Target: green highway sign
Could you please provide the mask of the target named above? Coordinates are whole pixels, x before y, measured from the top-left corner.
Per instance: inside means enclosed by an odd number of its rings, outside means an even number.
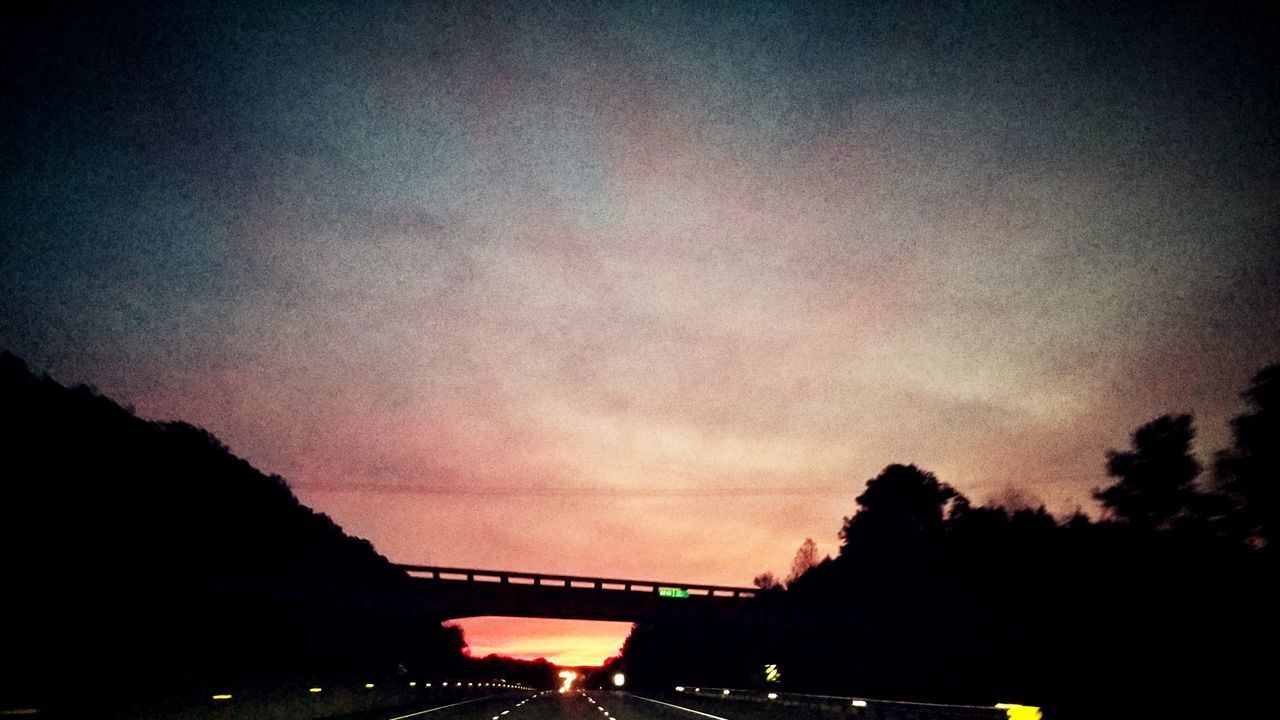
[[[659,593],[660,597],[677,598],[687,598],[691,595],[687,589],[667,587],[659,587]]]

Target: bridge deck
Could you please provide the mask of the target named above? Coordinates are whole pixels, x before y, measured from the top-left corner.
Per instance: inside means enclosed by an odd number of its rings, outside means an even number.
[[[405,564],[396,564],[398,568],[418,579],[457,582],[490,583],[576,589],[610,590],[624,592],[634,592],[658,595],[677,593],[682,596],[726,599],[755,597],[758,589],[714,585],[606,578],[553,574],[533,573]]]

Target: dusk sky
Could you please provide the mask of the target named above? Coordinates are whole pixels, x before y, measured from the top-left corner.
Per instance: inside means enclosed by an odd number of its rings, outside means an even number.
[[[151,419],[182,419],[206,428],[260,469],[285,476],[300,498],[398,562],[744,585],[766,569],[781,574],[806,536],[828,554],[865,481],[891,462],[916,462],[979,502],[1016,493],[1057,513],[1098,511],[1088,492],[1105,483],[1104,454],[1143,422],[1166,412],[1195,412],[1202,459],[1223,446],[1249,377],[1280,356],[1280,114],[1277,52],[1257,33],[1255,3],[555,3],[253,3],[173,3],[16,18],[4,10],[0,278],[0,345],[65,383],[87,382]],[[615,652],[629,626],[493,620],[464,623],[474,649],[587,663]]]

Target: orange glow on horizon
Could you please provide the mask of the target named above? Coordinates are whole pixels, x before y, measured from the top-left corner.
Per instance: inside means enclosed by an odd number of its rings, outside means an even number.
[[[475,658],[495,654],[525,660],[545,659],[559,667],[599,667],[610,657],[617,656],[632,627],[631,623],[617,622],[499,617],[478,617],[451,621],[450,625],[461,627],[467,644],[467,652]]]

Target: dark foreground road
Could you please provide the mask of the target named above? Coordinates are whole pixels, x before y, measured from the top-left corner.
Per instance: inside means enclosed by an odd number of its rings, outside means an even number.
[[[772,720],[838,717],[830,714],[800,711],[796,708],[753,706],[694,698],[661,698],[621,692],[572,691],[564,694],[554,691],[507,694],[425,706],[419,709],[406,708],[395,712],[365,713],[350,720],[521,720]]]
[[[934,705],[840,697],[710,688],[676,687],[673,692],[579,691],[538,691],[497,683],[444,683],[390,696],[356,695],[378,703],[344,714],[336,708],[352,706],[351,692],[332,688],[334,700],[325,700],[318,689],[312,691],[311,702],[300,702],[296,692],[273,698],[233,698],[231,694],[216,696],[210,704],[173,711],[108,715],[117,720],[147,718],[158,720],[300,720],[304,718],[324,718],[328,720],[828,720],[1042,720],[1038,708],[1006,705],[988,706]],[[54,720],[77,720],[91,716],[80,713],[45,713],[33,710],[11,712],[0,709],[0,716],[19,714]]]

